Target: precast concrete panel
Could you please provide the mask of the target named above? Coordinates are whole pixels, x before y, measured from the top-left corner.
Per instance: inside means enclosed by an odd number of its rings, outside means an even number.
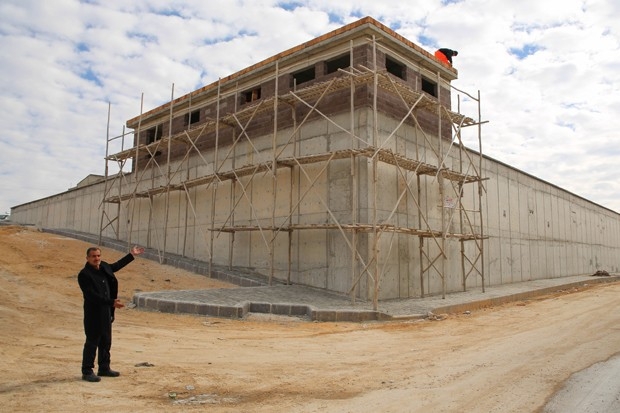
[[[513,268],[512,249],[512,241],[510,237],[502,236],[500,239],[500,271],[501,271],[498,284],[502,284],[514,282],[512,272]]]
[[[327,134],[330,138],[327,144],[327,150],[334,151],[342,150],[351,148],[352,140],[356,142],[357,138],[351,136],[350,113],[344,113],[346,114],[334,115],[330,118],[332,122],[327,122]],[[357,124],[355,129],[354,127],[353,133],[357,133],[356,131],[358,126]]]
[[[344,222],[351,223],[352,193],[352,183],[353,177],[351,173],[351,159],[343,159],[330,162],[327,172],[328,179],[327,180],[329,199],[329,207],[332,212],[342,217],[349,217]]]
[[[570,218],[569,205],[565,198],[564,198],[561,193],[558,201],[559,225],[558,238],[562,244],[561,247],[561,254],[559,264],[558,266],[559,276],[569,273],[569,263],[571,259],[569,248],[569,242],[567,239],[567,230],[570,226]]]
[[[73,196],[69,199],[68,200],[66,207],[65,216],[66,214],[65,221],[65,225],[64,227],[74,228],[76,225],[75,219],[76,213],[76,201],[74,193]]]
[[[407,297],[419,297],[421,293],[420,277],[419,279],[421,262],[419,258],[419,249],[420,239],[417,237],[405,237],[406,241],[406,247],[409,252],[409,259],[405,259],[401,260],[401,277],[406,278],[408,282],[407,289],[408,293]],[[402,271],[407,271],[407,274],[402,274]],[[405,290],[401,290],[402,293]]]
[[[542,231],[541,234],[541,238],[544,240],[548,240],[552,239],[551,226],[552,213],[551,208],[551,198],[548,192],[540,185],[536,185],[539,187],[539,191],[541,202],[542,210],[542,214],[540,222]]]
[[[567,249],[569,256],[567,263],[567,267],[568,273],[573,274],[583,274],[579,266],[579,247],[574,241],[568,244]]]
[[[78,193],[76,196],[75,214],[76,214],[74,221],[74,227],[78,231],[84,232],[86,233],[90,232],[90,228],[88,228],[87,222],[87,218],[85,218],[85,213],[84,202],[86,198],[85,196],[80,196]]]
[[[595,233],[594,228],[596,224],[596,222],[594,222],[593,218],[588,208],[584,208],[585,221],[586,239],[587,240],[585,240],[587,244],[592,245],[595,241]]]
[[[57,225],[55,217],[56,217],[57,203],[55,199],[51,198],[48,203],[49,207],[47,211],[47,213],[44,218],[44,226],[52,228],[57,228]]]
[[[170,252],[174,254],[179,254],[179,206],[180,208],[179,199],[179,191],[173,191],[168,194],[169,199],[166,201],[168,205],[164,205],[164,225],[166,240],[166,251]]]
[[[497,166],[495,169],[495,174],[491,175],[491,171],[487,172],[489,174],[490,178],[486,186],[486,207],[484,211],[484,215],[486,219],[486,229],[485,233],[490,237],[500,237],[500,209],[499,184],[497,172]]]
[[[392,222],[393,216],[390,217],[392,211],[396,205],[396,202],[398,198],[398,188],[397,184],[398,180],[397,172],[391,166],[383,164],[377,164],[377,189],[375,206],[377,210],[377,216],[378,222]]]
[[[399,275],[397,271],[399,267],[398,246],[398,234],[392,232],[387,233],[382,233],[380,238],[378,247],[380,252],[378,266],[380,284],[379,293],[379,299],[399,297],[399,292],[398,288],[400,284]]]
[[[54,202],[54,216],[53,222],[54,228],[62,228],[67,227],[68,224],[67,209],[71,208],[71,199],[73,198],[71,193],[68,193],[66,197],[56,196]]]
[[[530,205],[529,188],[525,184],[521,182],[518,186],[519,206],[518,204],[519,220],[518,225],[515,231],[518,234],[519,238],[526,239],[530,237],[529,230],[529,226],[530,216],[534,214],[530,212]]]
[[[529,243],[529,227],[530,207],[527,186],[521,181],[519,184],[519,220],[518,231],[516,231],[519,240],[520,250],[520,274],[519,276],[522,281],[529,279],[530,270],[531,262],[530,264]]]
[[[77,231],[86,232],[86,233],[91,231],[85,230],[84,211],[84,198],[78,194],[75,199],[76,200],[75,207],[74,227]]]
[[[166,231],[166,251],[175,254],[179,254],[180,250],[179,249],[179,227],[169,227]]]
[[[326,122],[312,122],[311,124],[300,129],[300,138],[299,145],[300,155],[308,155],[320,153],[326,153],[328,150],[328,141],[326,138],[328,134],[327,126]]]
[[[100,184],[95,184],[89,191],[84,190],[84,195],[79,196],[82,206],[81,205],[82,217],[81,215],[82,225],[78,230],[87,233],[94,233],[98,235],[101,223],[101,216],[104,203],[101,202],[103,198],[103,191],[104,187]],[[96,200],[97,202],[93,207],[93,201]]]
[[[271,219],[274,206],[273,177],[270,172],[258,175],[255,175],[250,183],[251,197],[251,206],[255,219],[264,220],[269,218],[269,225],[271,225]],[[222,211],[223,204],[218,204],[215,211]],[[217,220],[219,224],[221,220]]]
[[[544,249],[544,242],[539,239],[532,239],[530,242],[530,253],[532,257],[531,260],[532,263],[531,268],[530,278],[528,279],[535,280],[544,278],[544,273],[545,263],[546,257]]]
[[[234,233],[234,243],[232,247],[232,265],[237,267],[246,268],[251,267],[251,259],[250,261],[252,244],[251,241],[252,233],[248,231],[241,231]],[[198,236],[202,235],[202,232],[198,226],[196,229],[196,235]]]
[[[58,216],[58,197],[54,197],[50,202],[51,207],[49,215],[46,217],[47,221],[48,222],[50,227],[54,228],[58,228],[59,227],[59,223],[57,218]]]
[[[458,291],[462,290],[462,280],[460,242],[454,239],[447,239],[445,246],[448,259],[444,263],[444,275],[448,291]],[[441,289],[435,292],[440,293]]]
[[[500,284],[502,276],[501,267],[501,253],[499,241],[500,239],[500,216],[499,212],[500,208],[498,192],[498,180],[496,174],[492,179],[488,181],[487,188],[487,207],[485,212],[486,220],[486,229],[485,233],[489,236],[488,242],[485,249],[486,253],[486,258],[488,267],[486,272],[489,285]]]
[[[586,253],[586,244],[582,242],[577,242],[575,245],[577,261],[577,265],[575,271],[579,274],[585,274],[587,271],[588,261],[588,256]]]
[[[560,264],[560,259],[563,257],[559,254],[561,251],[560,246],[558,241],[559,239],[558,235],[559,229],[559,217],[558,202],[557,195],[555,190],[553,190],[549,197],[550,203],[550,209],[551,213],[550,218],[550,227],[549,236],[553,246],[553,258],[552,263],[553,265],[550,273],[555,277],[559,276]]]
[[[270,231],[266,234],[273,239],[274,261],[274,270],[275,272],[274,277],[281,280],[286,281],[288,276],[288,264],[289,260],[288,255],[288,233],[284,232],[274,233]],[[227,263],[227,255],[225,255],[226,260],[221,263]],[[226,241],[228,241],[228,234],[226,234]]]
[[[197,188],[190,188],[185,195],[186,197],[186,209],[188,213],[186,223],[186,231],[184,241],[183,256],[194,257],[195,255],[195,239],[199,230],[196,224],[195,205]]]
[[[351,276],[345,276],[351,273],[352,252],[349,246],[352,241],[352,233],[346,233],[336,230],[330,230],[326,232],[327,237],[328,261],[327,265],[329,270],[327,283],[336,291],[345,292],[351,287],[353,280]]]
[[[154,197],[152,201],[151,219],[149,223],[149,228],[151,228],[148,241],[148,246],[159,250],[163,250],[164,244],[164,232],[163,228],[164,218],[164,199],[161,197]]]
[[[152,208],[150,200],[147,198],[138,198],[133,200],[130,206],[134,211],[134,226],[138,231],[139,235],[137,241],[141,244],[146,246],[149,242],[150,224],[150,217]]]
[[[570,199],[568,202],[569,209],[568,213],[569,217],[568,216],[570,226],[567,229],[568,233],[567,237],[570,242],[573,243],[577,242],[579,238],[577,233],[578,223],[578,218],[577,209]]]
[[[481,277],[475,270],[469,273],[466,281],[466,285],[467,289],[474,288],[480,288],[482,283]],[[465,242],[464,247],[465,255],[468,257],[473,257],[479,252],[474,242]],[[465,263],[465,271],[468,272],[470,268],[469,263]],[[484,263],[478,263],[477,266],[479,269],[481,265],[487,265]],[[486,274],[488,275],[488,271]]]
[[[410,286],[413,280],[412,279],[414,274],[411,269],[414,260],[411,255],[413,251],[411,248],[411,243],[410,241],[413,237],[397,234],[396,244],[398,260],[398,266],[395,270],[398,277],[398,298],[406,298],[411,297]]]
[[[325,207],[328,205],[328,187],[327,183],[328,179],[323,163],[313,164],[303,165],[303,170],[300,170],[299,187],[302,198],[299,204],[298,213],[302,215],[305,223],[321,224],[325,223],[330,219]]]
[[[253,231],[250,233],[249,256],[249,267],[254,268],[259,272],[268,275],[270,266],[270,248],[268,238],[270,234],[266,231]],[[267,225],[267,222],[259,220],[256,224],[262,226]],[[213,258],[217,260],[217,257]]]
[[[327,288],[326,268],[327,256],[327,246],[328,244],[326,231],[318,230],[309,230],[304,232],[304,236],[300,238],[297,250],[298,252],[298,268],[299,276],[294,279],[303,284],[312,285],[322,288]]]
[[[445,216],[446,228],[449,233],[461,233],[459,214],[460,216],[460,194],[457,192],[459,187],[452,185],[451,180],[444,191],[444,198],[442,203]]]
[[[533,261],[532,272],[532,279],[538,279],[542,278],[546,270],[546,260],[547,260],[544,240],[545,238],[545,217],[544,198],[543,193],[540,192],[536,182],[534,182],[534,193],[536,209],[534,217],[535,221],[534,225],[529,227],[535,229],[535,236],[533,246],[535,250],[533,254],[535,257],[535,261]]]
[[[559,193],[556,199],[557,211],[557,224],[556,226],[557,230],[556,237],[562,240],[566,240],[566,229],[568,222],[568,217],[567,213],[568,209],[568,205],[562,193]]]
[[[595,265],[592,247],[593,240],[591,227],[592,225],[591,217],[587,208],[584,208],[583,211],[584,219],[584,223],[583,227],[584,229],[585,247],[584,251],[586,256],[586,266],[583,272],[589,272],[593,269]]]
[[[551,213],[550,220],[551,237],[554,239],[559,239],[559,222],[560,217],[559,204],[560,200],[559,198],[557,189],[551,186],[548,192],[550,204]]]
[[[442,264],[440,260],[436,265],[437,269],[433,269],[426,272],[426,278],[424,282],[425,292],[427,294],[436,294],[442,290],[442,285],[441,278],[439,273],[442,269]],[[439,246],[437,245],[435,241],[431,239],[428,239],[425,241],[428,245],[428,251],[430,257],[436,257],[440,252]]]
[[[234,216],[236,225],[256,225],[252,222],[256,219],[256,216],[252,209],[252,204],[255,191],[252,190],[252,176],[245,176],[238,179],[240,180],[231,182],[231,186],[232,196],[234,200],[234,204],[235,212]],[[203,203],[207,201],[202,197],[200,203]],[[202,219],[196,225],[202,225]],[[197,189],[198,193],[202,194],[201,189]]]
[[[583,274],[587,273],[590,267],[590,261],[591,257],[589,243],[588,239],[587,218],[587,212],[585,208],[578,202],[579,208],[579,226],[578,230],[579,236],[580,254],[581,258],[580,265],[580,273]]]
[[[426,201],[424,204],[425,208],[424,212],[427,222],[431,229],[442,229],[443,220],[442,222],[444,200],[440,199],[439,185],[442,185],[442,181],[433,176],[423,176],[420,182],[424,190],[422,194]]]
[[[497,177],[499,204],[499,215],[500,259],[500,283],[512,282],[511,236],[510,207],[511,205],[509,181],[507,175],[508,170],[501,168]]]

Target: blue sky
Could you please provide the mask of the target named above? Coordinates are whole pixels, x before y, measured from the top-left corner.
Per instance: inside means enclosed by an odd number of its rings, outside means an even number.
[[[620,161],[617,120],[620,109],[620,2],[609,0],[564,0],[560,6],[538,0],[482,0],[398,2],[383,0],[246,1],[242,0],[133,0],[87,0],[1,0],[0,9],[0,120],[4,131],[0,136],[0,212],[8,211],[10,207],[61,192],[73,186],[89,174],[103,174],[109,102],[111,106],[110,136],[120,135],[125,120],[139,115],[142,92],[146,111],[170,99],[172,83],[177,97],[368,14],[430,52],[441,46],[460,51],[453,61],[460,75],[454,86],[474,94],[480,89],[482,99],[483,135],[484,154],[620,213],[620,180],[617,172]],[[477,110],[463,103],[462,112],[477,117]]]

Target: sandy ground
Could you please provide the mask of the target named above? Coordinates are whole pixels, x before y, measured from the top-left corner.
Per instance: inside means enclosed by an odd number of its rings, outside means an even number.
[[[620,351],[619,284],[608,284],[465,314],[452,315],[442,321],[417,321],[385,323],[317,323],[291,318],[249,316],[245,321],[165,314],[129,309],[118,310],[113,329],[112,367],[123,374],[118,378],[104,378],[98,384],[81,381],[80,364],[84,337],[82,327],[82,299],[75,275],[83,265],[87,243],[23,228],[0,226],[0,411],[25,412],[173,412],[178,411],[249,412],[539,412],[572,374],[609,359]],[[174,289],[221,288],[229,285],[139,258],[119,273],[121,299],[129,303],[134,292]],[[103,248],[103,259],[112,262],[123,254]]]

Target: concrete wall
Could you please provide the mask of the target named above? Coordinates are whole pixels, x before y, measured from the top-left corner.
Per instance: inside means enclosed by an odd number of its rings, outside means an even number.
[[[275,184],[270,172],[241,177],[237,182],[227,180],[215,186],[198,186],[185,191],[171,191],[168,204],[165,194],[123,202],[119,209],[116,204],[105,204],[107,220],[118,215],[119,219],[104,231],[104,236],[126,240],[173,253],[220,264],[254,268],[268,276],[271,271],[271,251],[273,255],[273,276],[285,280],[288,276],[288,232],[280,232],[271,244],[272,231],[238,231],[233,235],[210,231],[211,226],[249,225],[265,227],[285,222],[292,208],[300,202],[292,217],[292,224],[325,224],[337,221],[342,224],[353,223],[352,206],[355,201],[358,223],[373,223],[376,204],[377,222],[418,229],[418,205],[431,228],[438,230],[450,211],[442,208],[437,178],[421,176],[421,198],[416,200],[417,184],[414,176],[411,190],[397,203],[405,184],[396,168],[386,164],[378,164],[378,190],[374,193],[372,161],[361,157],[356,159],[354,176],[349,159],[333,161],[323,173],[324,162],[279,169]],[[488,285],[593,273],[598,269],[618,273],[620,265],[620,215],[489,158],[484,158],[482,175],[487,178],[483,200],[484,232],[489,238],[484,241],[485,254],[483,263]],[[352,232],[318,229],[291,232],[291,282],[348,293],[354,280],[359,279],[355,295],[370,299],[373,294],[373,280],[365,274],[358,276],[364,265],[358,261],[352,270],[352,256],[348,243],[354,242]],[[355,111],[356,134],[361,140],[354,140],[331,123],[317,120],[302,127],[296,142],[298,155],[313,154],[363,146],[376,138],[379,144],[401,154],[436,165],[437,160],[419,131],[411,125],[404,125],[385,143],[399,122],[386,116],[380,116],[379,136],[373,136],[372,113],[368,108]],[[48,228],[67,229],[99,234],[104,184],[99,183],[12,208],[11,218],[15,222]],[[379,260],[368,267],[380,273],[380,299],[415,297],[421,296],[419,237],[385,232],[378,243]],[[272,135],[265,135],[236,145],[232,157],[224,162],[223,171],[271,160]],[[174,163],[170,169],[176,172],[173,183],[213,173],[213,151],[204,151],[200,157],[194,155],[184,164]],[[441,265],[449,292],[462,290],[460,242],[448,239],[445,246],[449,258]],[[366,265],[371,262],[374,249],[373,235],[359,231],[355,240],[361,258]],[[156,167],[147,171],[138,186],[140,191],[166,184]],[[439,294],[442,290],[441,277],[432,270],[424,274],[424,294]],[[477,202],[477,184],[467,184],[463,202],[473,208]],[[277,140],[281,146],[290,139],[291,129],[278,131]],[[333,116],[331,120],[347,128],[350,123],[348,114]],[[135,184],[135,174],[126,177],[123,193],[131,192]],[[467,288],[480,288],[481,279],[474,275],[467,279]],[[425,239],[431,256],[440,253],[433,239]],[[447,165],[456,167],[459,159],[454,155],[446,160]],[[457,196],[451,186],[444,182],[446,196]],[[473,243],[465,243],[465,249],[474,254]],[[456,221],[452,221],[451,232],[458,232]],[[220,161],[229,150],[221,147]],[[475,227],[480,228],[479,218],[473,216]],[[117,185],[108,194],[118,194]],[[284,153],[293,154],[290,145]],[[291,186],[293,205],[289,202]]]
[[[599,270],[618,273],[620,265],[620,215],[502,164],[486,159],[485,163],[486,175],[493,178],[487,183],[486,222],[486,233],[491,237],[488,243],[486,263],[492,284],[496,284],[581,274],[591,274]]]

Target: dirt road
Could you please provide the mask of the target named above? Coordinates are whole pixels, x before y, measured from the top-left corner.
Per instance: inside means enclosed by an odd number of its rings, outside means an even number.
[[[541,412],[545,403],[572,374],[620,353],[620,284],[606,284],[583,290],[451,317],[444,320],[385,323],[314,323],[288,318],[250,317],[242,321],[122,309],[116,316],[112,354],[113,368],[122,371],[119,378],[104,378],[98,384],[80,381],[81,352],[84,338],[82,327],[82,299],[75,275],[84,264],[86,243],[18,227],[0,227],[0,410],[16,412],[173,412],[177,411],[254,412]],[[118,274],[121,298],[128,303],[136,290],[149,291],[168,289],[221,288],[229,285],[139,258]],[[103,249],[103,259],[110,262],[123,255],[119,252]]]

